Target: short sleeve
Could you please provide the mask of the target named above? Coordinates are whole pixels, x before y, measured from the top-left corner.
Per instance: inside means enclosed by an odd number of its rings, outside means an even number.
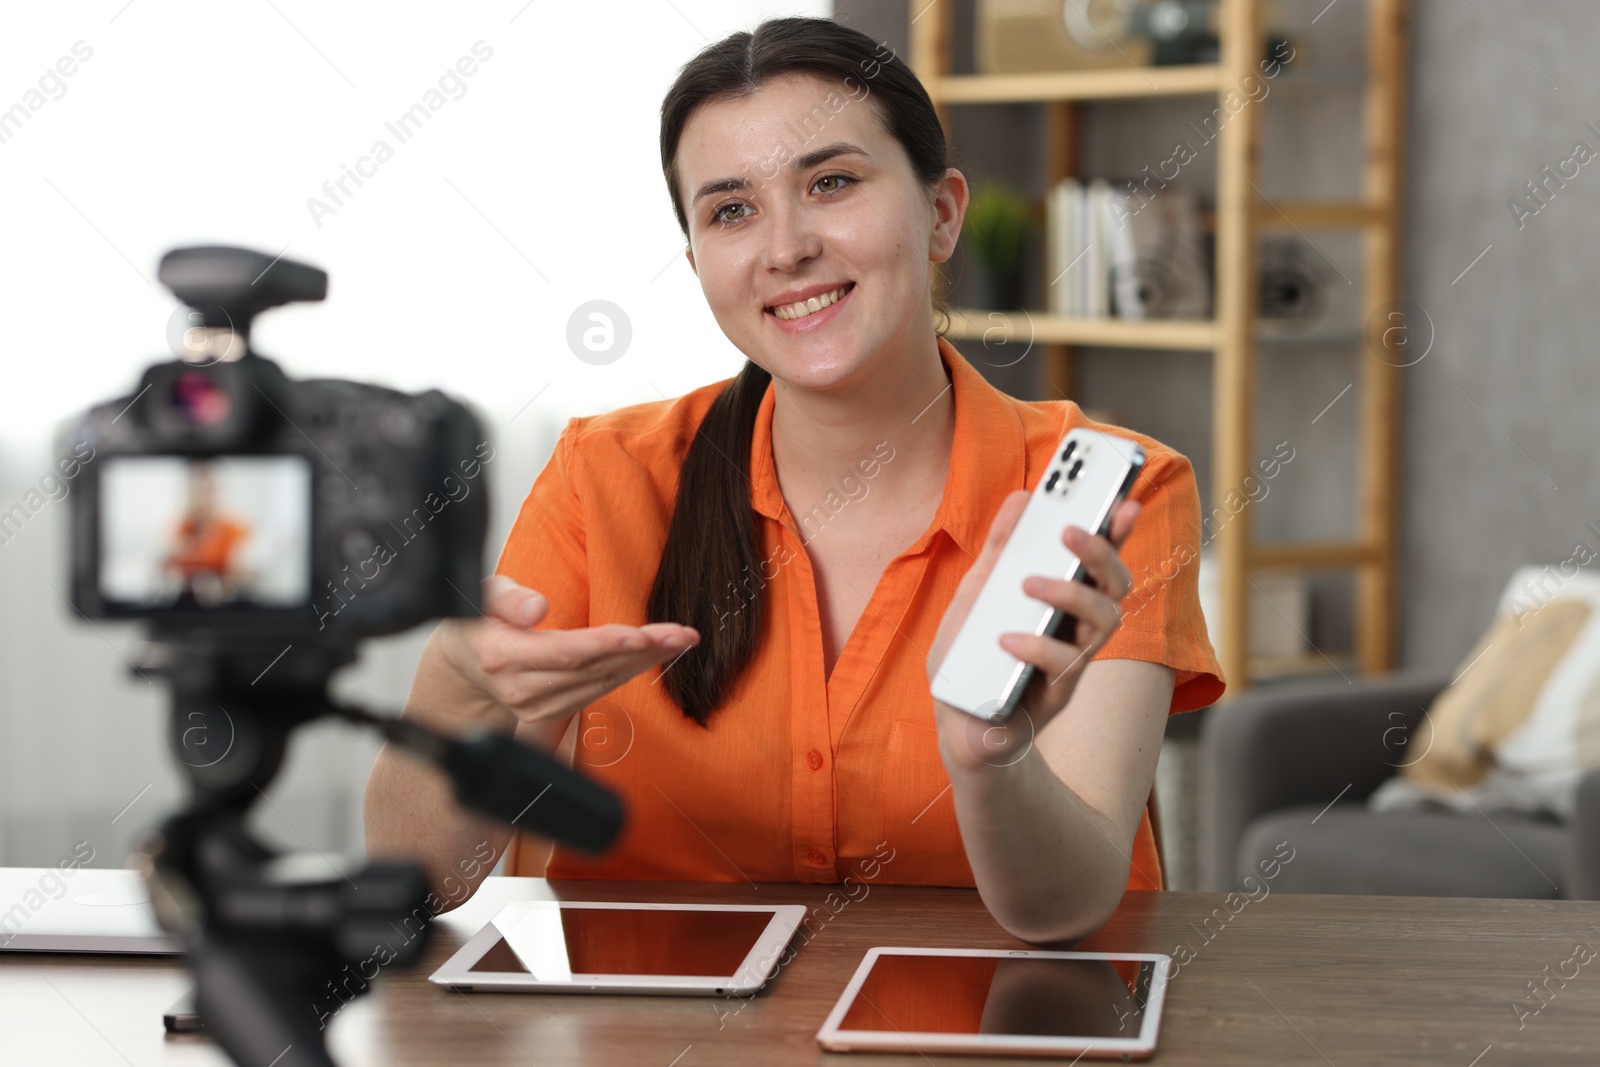
[[[572,418],[560,434],[552,454],[527,494],[502,550],[494,573],[508,576],[524,587],[540,592],[550,604],[549,612],[534,629],[577,629],[589,626],[589,583],[582,503],[574,475],[578,468],[577,444],[582,439],[582,418]]]
[[[1226,686],[1209,637],[1199,598],[1198,584],[1201,538],[1199,494],[1190,462],[1178,453],[1167,453],[1146,468],[1129,496],[1142,505],[1135,527],[1121,549],[1121,556],[1132,578],[1133,588],[1122,603],[1123,617],[1118,629],[1096,655],[1096,659],[1132,659],[1164,664],[1178,672],[1169,714],[1194,710],[1215,703]]]

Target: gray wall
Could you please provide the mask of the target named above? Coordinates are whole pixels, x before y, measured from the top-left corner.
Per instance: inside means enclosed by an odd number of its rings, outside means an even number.
[[[1593,1],[1413,0],[1412,78],[1405,200],[1405,290],[1431,317],[1435,336],[1426,358],[1404,371],[1399,659],[1403,665],[1447,669],[1458,663],[1489,620],[1497,595],[1515,566],[1566,559],[1580,538],[1600,553],[1600,537],[1583,526],[1600,518],[1599,480],[1583,444],[1600,387],[1600,363],[1591,356],[1600,316],[1592,274],[1600,225],[1600,159],[1584,168],[1519,230],[1506,203],[1547,164],[1555,167],[1580,139],[1600,154],[1600,136],[1583,126],[1600,120],[1600,21]],[[1346,235],[1311,233],[1316,261],[1327,276],[1327,310],[1313,332],[1329,342],[1262,345],[1257,451],[1288,439],[1297,454],[1255,512],[1256,530],[1265,538],[1331,538],[1352,533],[1357,388],[1317,416],[1357,374],[1356,353],[1345,338],[1358,329],[1359,247]],[[1198,354],[1085,351],[1080,358],[1078,399],[1178,448],[1193,459],[1207,503],[1210,495],[1209,357]],[[1272,86],[1263,114],[1262,189],[1273,197],[1352,197],[1359,187],[1358,96],[1346,90],[1298,91],[1286,80]],[[1101,103],[1084,107],[1083,173],[1131,174],[1167,156],[1188,121],[1210,111],[1196,101]],[[1041,108],[955,108],[952,135],[958,162],[974,180],[993,179],[1040,191]],[[1285,17],[1308,65],[1343,69],[1362,63],[1363,6],[1359,0],[1285,0]],[[904,50],[907,18],[902,0],[840,0],[836,17]],[[1313,640],[1330,651],[1348,647],[1349,581],[1339,575],[1319,581]],[[1036,362],[991,377],[1016,395],[1041,396]],[[1182,177],[1201,191],[1214,183],[1214,155],[1207,149]],[[969,38],[972,3],[961,0],[955,12],[958,39]],[[960,262],[952,263],[958,302],[967,289]]]
[[[1427,309],[1438,329],[1434,350],[1406,374],[1403,654],[1408,664],[1449,665],[1458,661],[1482,628],[1508,573],[1519,564],[1564,560],[1580,538],[1600,552],[1600,540],[1583,525],[1600,519],[1600,481],[1591,434],[1600,387],[1595,338],[1600,336],[1595,266],[1600,260],[1600,158],[1588,165],[1519,231],[1506,202],[1543,169],[1567,157],[1578,140],[1600,153],[1600,137],[1583,126],[1600,120],[1600,16],[1590,0],[1475,1],[1482,12],[1450,0],[1417,3],[1407,233],[1407,280],[1411,295]],[[1490,244],[1494,247],[1457,282],[1456,277]]]

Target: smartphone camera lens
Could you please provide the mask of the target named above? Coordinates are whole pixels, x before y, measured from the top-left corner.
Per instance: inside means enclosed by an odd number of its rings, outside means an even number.
[[[1073,463],[1067,475],[1068,480],[1074,480],[1079,474],[1083,465],[1082,458]]]
[[[1060,470],[1056,470],[1051,472],[1045,486],[1045,491],[1050,492],[1054,490],[1060,478],[1061,474]]]
[[[1077,448],[1077,441],[1069,441],[1066,445],[1061,457],[1063,462],[1069,461],[1072,457]]]

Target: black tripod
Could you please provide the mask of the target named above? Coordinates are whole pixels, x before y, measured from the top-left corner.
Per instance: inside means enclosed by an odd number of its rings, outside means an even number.
[[[330,702],[325,687],[333,670],[354,660],[355,645],[291,645],[287,652],[250,640],[229,640],[201,631],[158,637],[142,669],[164,675],[172,690],[171,745],[192,788],[189,806],[166,820],[139,856],[160,923],[181,938],[196,982],[196,1008],[205,1027],[240,1067],[333,1067],[322,1038],[329,990],[348,967],[366,974],[374,964],[407,966],[422,956],[432,912],[425,872],[412,862],[377,862],[349,875],[308,882],[284,876],[280,857],[252,837],[245,826],[245,814],[278,771],[292,730],[308,721],[330,715],[377,728],[393,743],[436,764],[450,776],[459,802],[514,826],[590,852],[604,850],[620,831],[624,811],[616,794],[507,736],[484,733],[465,741],[450,740],[409,722]]]

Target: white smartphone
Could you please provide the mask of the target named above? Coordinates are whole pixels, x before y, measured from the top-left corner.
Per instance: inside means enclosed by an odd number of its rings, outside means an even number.
[[[1146,460],[1143,450],[1133,440],[1082,428],[1072,430],[1062,439],[936,673],[930,690],[936,699],[996,725],[1005,722],[1017,708],[1036,669],[1001,647],[999,637],[1004,632],[1027,632],[1054,637],[1075,631],[1076,619],[1023,592],[1022,583],[1029,574],[1054,575],[1092,585],[1077,556],[1061,541],[1065,527],[1072,525],[1097,535],[1108,534],[1112,510],[1125,498]]]

